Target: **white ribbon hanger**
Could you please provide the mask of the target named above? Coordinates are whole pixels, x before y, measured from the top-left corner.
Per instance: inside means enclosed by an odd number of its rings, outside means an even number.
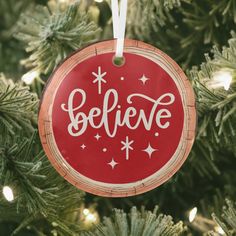
[[[118,0],[111,0],[112,15],[113,27],[113,34],[115,39],[117,39],[116,50],[115,56],[121,58],[119,57],[123,57],[124,44],[125,30],[126,26],[127,8],[127,1],[129,0],[121,0],[120,3],[120,11],[119,8]]]

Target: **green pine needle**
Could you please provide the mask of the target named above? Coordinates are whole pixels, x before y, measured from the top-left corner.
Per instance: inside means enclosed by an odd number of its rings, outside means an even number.
[[[32,68],[40,73],[48,74],[71,52],[82,47],[87,44],[93,42],[98,34],[99,30],[95,23],[91,22],[86,14],[81,12],[79,9],[79,4],[75,2],[74,4],[65,6],[64,7],[58,3],[54,5],[48,5],[48,7],[37,5],[23,14],[18,24],[16,38],[26,43],[26,51],[31,53],[31,56],[23,61],[21,62],[27,67]]]
[[[105,217],[103,223],[98,226],[94,231],[89,232],[85,232],[81,235],[88,236],[177,236],[182,234],[184,230],[183,223],[179,221],[176,225],[172,220],[172,217],[161,214],[158,213],[158,207],[155,208],[153,212],[147,211],[143,208],[142,208],[141,212],[136,209],[136,207],[133,207],[128,215],[122,210],[115,209],[111,218]]]
[[[231,236],[236,235],[236,206],[231,200],[227,199],[226,198],[226,203],[227,205],[223,207],[223,214],[219,217],[216,216],[216,214],[212,214],[212,216],[214,220],[224,232],[227,236]],[[209,235],[214,236],[218,236],[218,234],[214,232],[209,232]]]
[[[0,181],[1,179],[0,190],[5,186],[9,186],[12,188],[14,195],[14,201],[10,203],[0,194],[0,217],[1,221],[6,221],[17,215],[17,220],[18,226],[15,230],[14,235],[27,226],[33,225],[37,222],[45,222],[43,226],[42,230],[56,227],[56,231],[62,235],[73,235],[80,230],[80,227],[72,221],[79,213],[78,209],[83,193],[78,190],[62,178],[54,169],[42,150],[38,136],[35,133],[30,139],[18,137],[11,138],[1,137],[0,144]],[[52,223],[57,223],[56,226]]]
[[[0,73],[0,131],[2,135],[8,135],[9,132],[12,135],[14,135],[16,131],[22,131],[26,134],[30,134],[34,131],[34,126],[36,126],[36,119],[37,119],[36,115],[38,104],[38,100],[37,95],[29,92],[29,87],[23,86],[19,83],[14,84],[12,80],[6,79],[4,75]]]

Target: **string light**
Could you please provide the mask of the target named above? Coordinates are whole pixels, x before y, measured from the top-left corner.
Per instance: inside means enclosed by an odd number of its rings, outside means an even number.
[[[215,231],[222,235],[225,235],[225,233],[221,227],[220,226],[216,226],[215,229]]]
[[[89,209],[85,208],[83,211],[83,213],[86,217],[90,212]]]
[[[189,216],[189,221],[190,223],[193,222],[197,214],[197,207],[194,207],[191,211],[190,209]]]
[[[12,189],[8,186],[4,186],[2,191],[4,196],[6,199],[6,200],[10,202],[14,200],[14,195]]]
[[[213,74],[213,80],[209,82],[209,85],[210,87],[216,89],[214,88],[224,87],[225,90],[229,90],[231,82],[232,82],[232,75],[230,71],[225,71],[221,70],[223,71],[219,71]]]
[[[91,213],[90,213],[86,216],[85,220],[88,222],[89,222],[93,223],[96,222],[97,219],[95,215]]]
[[[86,208],[83,210],[83,213],[85,217],[84,220],[85,218],[85,223],[89,224],[94,223],[97,221],[96,213],[94,213],[90,212],[90,210]]]
[[[31,71],[29,72],[28,72],[22,76],[21,80],[28,85],[32,84],[35,79],[35,78],[39,76],[39,73],[36,71]]]

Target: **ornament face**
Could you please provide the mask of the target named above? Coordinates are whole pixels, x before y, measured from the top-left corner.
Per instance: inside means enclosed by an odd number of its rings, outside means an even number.
[[[196,116],[194,95],[191,86],[184,73],[174,61],[161,51],[151,46],[141,42],[132,40],[126,40],[124,50],[125,63],[121,66],[114,65],[113,61],[115,46],[115,42],[111,40],[94,44],[73,54],[60,65],[49,81],[43,96],[39,116],[39,130],[43,147],[52,164],[63,177],[80,189],[100,196],[116,197],[136,195],[151,190],[169,179],[180,167],[186,159],[191,149],[195,134]]]

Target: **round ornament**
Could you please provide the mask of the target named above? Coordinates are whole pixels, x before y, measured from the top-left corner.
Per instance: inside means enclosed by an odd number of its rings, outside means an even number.
[[[182,165],[190,152],[195,137],[196,115],[194,94],[190,84],[181,68],[168,56],[161,51],[145,43],[133,40],[125,40],[124,49],[124,64],[119,66],[114,63],[115,47],[115,41],[111,40],[94,44],[76,52],[65,60],[57,69],[48,82],[42,98],[39,116],[39,129],[41,141],[44,149],[52,164],[61,175],[71,183],[80,189],[97,195],[111,197],[120,197],[136,195],[152,189],[167,181]]]

